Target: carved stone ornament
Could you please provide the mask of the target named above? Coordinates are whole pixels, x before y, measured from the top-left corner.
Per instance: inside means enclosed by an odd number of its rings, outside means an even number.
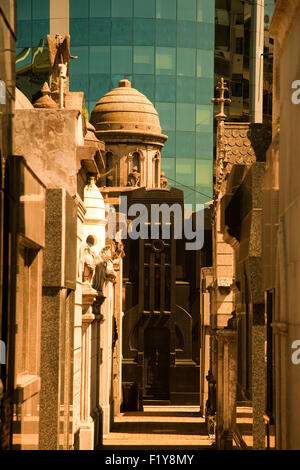
[[[127,186],[134,187],[136,187],[140,185],[140,174],[138,171],[137,167],[133,167],[132,172],[131,171],[128,175],[128,181]]]
[[[105,246],[101,251],[100,255],[102,260],[106,265],[106,273],[105,280],[107,280],[111,282],[115,282],[116,276],[116,274],[113,265],[113,250],[112,250],[114,242],[113,242],[108,245]]]
[[[70,59],[76,59],[79,57],[72,56],[70,53],[70,36],[71,35],[67,34],[64,39],[60,34],[56,34],[55,39],[52,39],[50,35],[47,35],[47,39],[49,52],[50,72],[50,87],[52,92],[58,90],[59,75],[60,73],[59,68],[59,64],[65,64],[67,68],[67,77],[69,77],[69,65]]]
[[[163,172],[161,172],[160,180],[160,184],[161,188],[166,189],[167,189],[169,185],[168,180],[165,176],[165,173]]]
[[[91,285],[95,270],[96,262],[96,255],[87,242],[84,246],[83,265],[84,263],[83,270],[83,283]]]

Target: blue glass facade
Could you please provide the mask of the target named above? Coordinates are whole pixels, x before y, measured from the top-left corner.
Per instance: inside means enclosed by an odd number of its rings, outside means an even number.
[[[212,195],[213,143],[213,107],[211,103],[214,83],[214,28],[215,6],[213,0],[106,0],[100,9],[97,1],[70,0],[70,32],[72,40],[72,53],[79,56],[79,60],[71,62],[71,90],[84,89],[89,113],[100,97],[118,84],[119,79],[125,77],[131,81],[133,86],[146,95],[154,104],[159,114],[163,130],[169,137],[163,152],[162,167],[171,184],[176,185],[172,180],[179,182],[177,186],[184,190],[186,203],[208,202]]]
[[[46,36],[49,32],[50,25],[49,14],[49,4],[50,0],[22,0],[17,2],[17,40],[16,57],[17,79],[17,86],[27,95],[30,100],[35,100],[40,94],[41,85],[48,79],[49,69],[47,42]]]
[[[214,34],[215,0],[69,0],[71,47],[72,55],[79,56],[78,60],[71,61],[70,89],[75,91],[82,90],[85,94],[86,105],[89,113],[101,97],[118,84],[119,80],[125,77],[132,82],[132,86],[147,96],[153,103],[159,113],[163,131],[169,138],[163,150],[162,167],[171,184],[184,190],[186,203],[202,203],[211,199],[213,181],[213,106],[211,102],[214,86]],[[49,16],[49,0],[21,0],[22,7],[19,13],[19,23],[27,21],[29,34],[18,43],[20,47],[31,44],[36,45],[36,30],[34,33],[34,21],[48,21],[41,16],[47,11]],[[47,25],[41,22],[40,38],[49,32],[49,19]],[[36,20],[33,14],[42,15]]]

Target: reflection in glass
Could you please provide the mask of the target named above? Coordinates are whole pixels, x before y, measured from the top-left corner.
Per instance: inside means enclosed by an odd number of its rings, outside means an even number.
[[[197,0],[197,21],[202,22],[210,23],[214,23],[215,13],[215,2],[211,0]]]
[[[135,17],[146,18],[154,18],[155,16],[155,0],[134,0],[134,15]]]
[[[133,9],[133,1],[131,0],[111,0],[112,8],[112,16],[115,17],[132,17]]]
[[[72,77],[72,82],[70,85],[70,90],[72,91],[76,91],[80,90],[80,91],[84,92],[84,96],[87,101],[89,100],[89,78],[88,74],[77,74]]]
[[[156,102],[155,107],[159,115],[161,126],[163,130],[175,129],[175,104],[171,103]]]
[[[89,0],[90,4],[90,16],[91,18],[96,17],[110,17],[111,15],[111,0],[101,0],[101,2],[98,1],[100,0]],[[83,3],[82,0],[81,3]]]
[[[213,183],[212,182],[212,160],[197,160],[196,163],[196,184],[199,185],[204,186],[208,186]]]
[[[88,18],[89,10],[89,3],[88,1],[76,0],[70,0],[69,5],[70,14],[70,18]],[[44,4],[43,0],[37,0],[40,4]],[[47,12],[49,17],[49,7]],[[20,0],[22,1],[18,3],[20,3],[24,0]]]
[[[178,130],[189,131],[194,131],[195,129],[195,104],[177,103],[176,106],[176,129]]]
[[[175,136],[176,135],[174,131],[169,130],[167,131],[168,139],[163,149],[163,157],[175,157]],[[164,159],[164,158],[162,160],[163,163]]]
[[[175,60],[176,48],[158,47],[156,49],[156,72],[159,74],[165,74],[170,75],[175,74]]]
[[[32,44],[38,44],[42,37],[46,43],[46,35],[48,34],[49,30],[49,20],[33,20],[31,24],[32,24]]]
[[[213,109],[211,105],[197,105],[196,108],[196,130],[198,131],[207,132],[212,131],[213,119]]]
[[[161,164],[162,168],[162,169],[165,173],[165,175],[168,179],[168,177],[173,180],[176,180],[176,159],[174,158],[162,158]],[[170,180],[169,183],[169,187],[174,186],[174,182]]]
[[[135,19],[134,22],[134,44],[137,45],[154,45],[155,39],[155,21],[151,19]]]
[[[110,47],[104,46],[91,46],[89,49],[89,73],[101,73],[110,72]],[[80,54],[74,54],[74,49],[71,49],[75,56]],[[71,62],[76,62],[75,60]]]
[[[89,18],[89,41],[90,45],[110,45],[111,27],[111,20],[107,18]],[[74,40],[71,34],[72,40],[72,45]]]
[[[213,87],[213,83],[211,79],[212,78],[197,78],[196,83],[196,95],[197,103],[202,104],[211,104],[211,99],[213,96],[214,92]]]
[[[87,72],[89,68],[89,50],[88,46],[77,46],[72,48],[72,53],[73,55],[78,57],[78,59],[70,61],[70,71],[71,77],[74,75],[81,74],[85,71]]]
[[[213,49],[214,39],[215,34],[214,28],[214,24],[204,23],[197,23],[196,27],[197,33],[197,38],[196,47],[202,49],[206,49],[210,50]]]
[[[195,76],[195,69],[196,67],[195,62],[195,58],[196,52],[194,48],[177,48],[177,75],[190,76]]]
[[[19,2],[18,3],[18,21],[23,20],[30,20],[31,18],[31,0],[23,0]]]
[[[176,134],[176,156],[179,157],[192,157],[195,153],[195,133],[191,132],[186,132],[178,131]]]
[[[210,78],[212,74],[212,71],[214,67],[214,55],[213,51],[209,50],[205,50],[199,49],[197,51],[197,76],[199,77],[206,78]]]
[[[156,75],[156,79],[155,98],[158,101],[166,101],[175,102],[176,100],[176,77]]]
[[[27,97],[32,103],[41,96],[40,90],[44,82],[49,80],[49,58],[48,49],[45,44],[45,42],[42,38],[39,42],[38,47],[30,48],[32,47],[18,48],[16,51],[16,82],[17,86]]]
[[[195,173],[195,160],[191,158],[190,159],[186,158],[177,158],[176,161],[176,179],[178,182],[188,186],[194,187]]]
[[[118,73],[122,74],[127,73],[132,73],[132,47],[128,46],[111,46],[111,73]]]
[[[140,73],[145,74],[147,73],[152,74],[154,71],[154,48],[150,46],[135,46],[134,49],[134,62],[133,69],[134,73]]]
[[[35,19],[44,19],[48,20],[49,18],[49,0],[42,0],[44,1],[38,0],[32,0],[32,18]],[[24,0],[22,0],[18,2],[18,8],[20,3],[23,3]]]
[[[177,0],[177,15],[178,19],[183,20],[189,20],[194,21],[196,16],[196,0]]]
[[[178,21],[177,24],[177,44],[178,46],[189,47],[195,47],[196,37],[196,24],[195,22],[185,21]]]
[[[150,101],[154,101],[154,76],[145,74],[145,75],[141,74],[137,74],[136,76],[135,74],[133,81],[132,86],[138,90],[147,97]]]
[[[183,102],[194,103],[195,99],[195,78],[193,77],[178,77],[177,80],[177,102]]]
[[[112,19],[111,41],[111,45],[127,45],[132,43],[133,36],[132,27],[132,21],[131,19],[123,18],[121,19],[117,18]]]
[[[212,133],[204,132],[200,132],[202,133],[197,132],[196,135],[196,157],[199,158],[203,159],[207,159],[212,157],[213,149],[213,135]]]
[[[176,46],[176,21],[170,20],[158,19],[156,22],[156,45],[159,46]]]
[[[89,99],[98,101],[102,96],[110,91],[111,87],[111,82],[110,75],[108,74],[89,74]]]
[[[176,19],[176,1],[172,0],[156,0],[156,18],[175,19]]]

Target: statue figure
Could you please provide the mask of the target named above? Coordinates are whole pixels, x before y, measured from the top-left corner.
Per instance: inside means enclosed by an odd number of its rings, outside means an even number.
[[[107,245],[101,250],[100,255],[96,260],[95,265],[95,274],[94,274],[92,287],[97,290],[101,297],[103,295],[103,287],[105,280],[111,280],[113,283],[116,277],[115,272],[113,268],[113,263],[112,246],[114,246],[114,242],[112,240],[109,245]]]
[[[168,185],[168,180],[165,176],[165,173],[163,172],[161,172],[160,180],[160,184],[161,188],[166,189],[167,189],[169,184]]]
[[[113,267],[113,253],[115,250],[115,245],[113,241],[110,241],[110,244],[107,244],[101,251],[101,256],[102,260],[106,263],[106,279],[112,281],[110,282],[114,282],[116,278],[116,274]]]
[[[102,299],[104,300],[105,298],[103,295],[103,287],[106,277],[106,267],[107,267],[106,263],[101,260],[101,258],[99,258],[97,264],[96,262],[95,271],[92,287],[96,290]]]
[[[84,265],[83,274],[83,283],[91,285],[93,278],[95,270],[95,264],[96,266],[95,260],[96,256],[95,254],[88,243],[86,243],[84,247],[84,254],[83,261]]]
[[[60,73],[59,68],[59,64],[64,64],[67,68],[67,87],[68,85],[69,71],[69,67],[70,59],[76,59],[79,57],[72,56],[70,53],[70,35],[66,35],[64,39],[60,34],[57,34],[53,40],[50,35],[47,35],[47,39],[49,52],[50,72],[50,86],[51,92],[58,92],[59,84],[59,75]]]
[[[140,185],[140,172],[139,174],[138,169],[135,165],[132,170],[133,171],[128,174],[128,181],[127,186],[135,187]]]
[[[124,248],[124,245],[122,241],[120,240],[115,242],[115,256],[113,257],[117,258],[121,257],[122,259],[125,255]]]

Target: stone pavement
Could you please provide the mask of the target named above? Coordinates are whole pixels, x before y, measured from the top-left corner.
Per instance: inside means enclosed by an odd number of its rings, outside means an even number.
[[[205,420],[200,416],[199,407],[144,406],[144,412],[129,412],[121,413],[119,417],[115,418],[112,430],[108,437],[104,439],[102,449],[113,449],[117,450],[134,449],[140,450],[153,449],[201,449],[205,450],[212,449],[212,442],[209,438],[206,431]]]

